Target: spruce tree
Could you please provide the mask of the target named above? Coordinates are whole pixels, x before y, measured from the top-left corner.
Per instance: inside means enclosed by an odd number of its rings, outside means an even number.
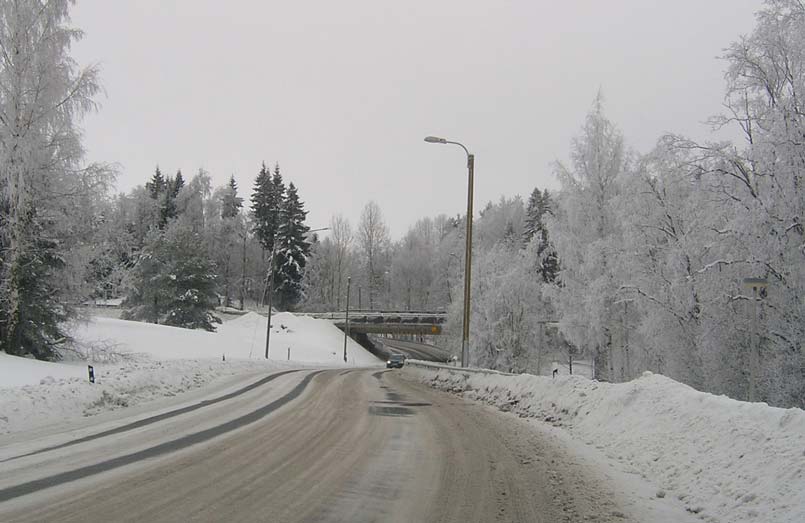
[[[236,217],[239,213],[243,203],[243,199],[238,196],[237,189],[237,184],[232,174],[225,192],[222,197],[221,206],[221,217],[224,219]]]
[[[166,185],[165,179],[161,172],[159,167],[157,164],[154,175],[152,176],[151,181],[146,183],[146,189],[150,197],[155,200],[158,200],[160,195],[164,192]]]
[[[255,233],[264,249],[272,251],[279,223],[279,215],[284,196],[285,188],[277,164],[273,178],[264,163],[257,177],[251,199]]]
[[[543,198],[543,194],[540,189],[535,187],[531,194],[527,205],[525,222],[524,227],[524,240],[527,244],[543,227],[542,220]]]
[[[221,321],[212,313],[217,303],[215,265],[210,259],[199,234],[194,232],[189,225],[175,221],[163,231],[153,229],[133,271],[133,285],[124,305],[127,309],[124,314],[125,318],[195,329],[215,330],[214,324]]]
[[[527,207],[524,231],[524,239],[527,243],[538,237],[539,245],[537,250],[540,266],[539,270],[544,282],[554,282],[559,269],[558,259],[555,251],[549,240],[547,228],[545,222],[545,216],[551,213],[551,199],[547,189],[542,191],[535,187],[530,196]]]
[[[184,186],[185,182],[182,175],[181,170],[178,170],[176,176],[173,181],[172,188],[172,197],[175,199],[178,195],[180,191]]]
[[[274,235],[278,234],[282,218],[281,216],[286,198],[286,190],[280,170],[279,164],[276,162],[271,182],[273,190],[272,193],[273,198],[270,202],[270,217],[271,221],[274,225]]]
[[[157,229],[151,229],[146,236],[145,243],[139,254],[132,271],[130,290],[123,304],[125,309],[122,318],[155,323],[161,323],[170,298],[170,279],[165,268],[167,261],[165,257],[167,250],[165,244],[164,232]]]
[[[9,278],[19,294],[18,307],[7,317],[3,313],[3,344],[8,354],[21,355],[29,354],[38,359],[50,360],[59,358],[56,349],[61,342],[68,338],[64,330],[64,323],[73,313],[68,301],[59,299],[59,289],[56,278],[66,265],[60,251],[58,242],[48,237],[44,232],[53,229],[53,224],[39,216],[33,207],[23,218],[22,228],[32,243],[21,250],[20,263],[10,271]]]
[[[304,223],[306,212],[294,184],[290,183],[287,190],[287,194],[282,208],[281,221],[277,236],[276,271],[275,283],[279,300],[280,307],[290,310],[303,298],[302,280],[307,259],[310,253],[310,246],[305,237],[309,229]]]
[[[549,238],[548,231],[544,218],[548,214],[552,214],[552,201],[547,189],[545,189],[542,195],[540,213],[540,227],[539,232],[541,241],[538,251],[541,263],[541,272],[544,282],[549,283],[554,282],[558,275],[560,269],[558,256],[554,247]]]

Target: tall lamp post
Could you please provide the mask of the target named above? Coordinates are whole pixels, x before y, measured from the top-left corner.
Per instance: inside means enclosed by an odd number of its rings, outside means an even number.
[[[265,349],[265,359],[269,359],[269,348],[271,325],[274,276],[274,265],[276,245],[276,237],[273,242],[269,265],[268,302],[268,308]],[[325,227],[307,231],[307,233],[311,233],[320,231],[329,230],[329,227]]]
[[[464,280],[464,310],[462,344],[461,363],[462,367],[467,367],[469,360],[469,339],[471,272],[472,237],[473,198],[474,176],[474,155],[470,153],[464,145],[458,142],[450,141],[443,138],[433,136],[429,136],[424,139],[427,143],[450,144],[459,146],[464,150],[467,156],[468,180],[467,214],[466,221],[465,269]]]
[[[349,301],[350,295],[351,277],[347,277],[347,286],[346,305],[345,318],[344,341],[344,348],[343,357],[345,364],[347,361],[347,345],[349,334]]]

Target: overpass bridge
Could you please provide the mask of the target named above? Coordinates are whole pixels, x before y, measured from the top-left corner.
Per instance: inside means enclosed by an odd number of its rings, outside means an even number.
[[[447,321],[447,313],[443,311],[387,311],[349,310],[349,329],[351,334],[379,334],[402,335],[442,335],[442,325]],[[316,318],[329,320],[343,331],[346,325],[346,314],[344,310],[338,312],[308,313],[304,315]]]

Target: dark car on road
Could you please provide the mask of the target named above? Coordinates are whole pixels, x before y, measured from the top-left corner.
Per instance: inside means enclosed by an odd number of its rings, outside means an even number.
[[[392,354],[387,361],[386,368],[402,368],[404,364],[405,360],[405,356],[401,354]]]

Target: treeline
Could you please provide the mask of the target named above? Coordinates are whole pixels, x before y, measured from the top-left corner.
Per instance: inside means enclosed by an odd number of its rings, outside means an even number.
[[[271,173],[264,163],[257,175],[249,208],[245,209],[234,177],[224,186],[212,189],[209,174],[202,169],[186,184],[180,170],[174,177],[164,177],[158,166],[150,180],[130,193],[110,199],[106,205],[109,219],[100,220],[98,233],[116,239],[112,245],[100,243],[88,265],[94,269],[87,279],[92,298],[124,297],[125,318],[183,327],[214,330],[214,323],[219,322],[213,311],[217,305],[241,308],[250,300],[256,304],[264,301],[268,291],[267,280],[271,270],[274,277],[275,304],[281,309],[292,310],[302,297],[301,283],[309,250],[304,206],[293,183],[285,184],[278,164]]]
[[[758,14],[754,32],[726,48],[726,115],[710,119],[715,126],[738,126],[744,141],[699,143],[679,135],[662,136],[653,150],[643,155],[630,151],[617,127],[605,117],[601,97],[596,100],[571,148],[571,163],[554,165],[561,189],[548,197],[536,190],[527,205],[518,198],[505,199],[484,209],[475,226],[472,299],[471,364],[506,370],[540,372],[546,357],[591,360],[596,378],[623,382],[651,369],[707,391],[784,406],[805,406],[805,231],[802,224],[805,205],[805,6],[796,0],[769,0]],[[368,208],[354,234],[342,218],[333,219],[334,236],[315,247],[308,299],[324,306],[340,307],[347,274],[358,275],[364,304],[406,308],[448,307],[451,312],[447,342],[459,350],[462,314],[463,218],[422,219],[398,242],[392,244],[381,234],[372,242],[366,232],[376,230]],[[560,337],[546,338],[546,327],[556,323]],[[752,289],[746,279],[766,280],[767,287]]]
[[[0,188],[0,351],[44,359],[59,358],[59,349],[69,343],[69,322],[77,316],[77,306],[89,300],[122,300],[127,318],[191,328],[215,330],[214,308],[219,305],[241,307],[266,301],[268,275],[273,274],[276,306],[292,310],[302,298],[302,280],[309,251],[304,205],[294,184],[284,182],[278,164],[272,173],[264,164],[258,171],[249,209],[245,209],[233,176],[224,187],[213,188],[209,174],[202,170],[188,180],[180,172],[166,177],[158,166],[152,176],[128,194],[113,195],[110,188],[116,172],[107,164],[84,164],[79,123],[84,114],[97,108],[93,98],[100,90],[95,68],[79,68],[70,55],[70,47],[82,34],[69,25],[70,0],[55,0],[48,2],[0,2]]]

